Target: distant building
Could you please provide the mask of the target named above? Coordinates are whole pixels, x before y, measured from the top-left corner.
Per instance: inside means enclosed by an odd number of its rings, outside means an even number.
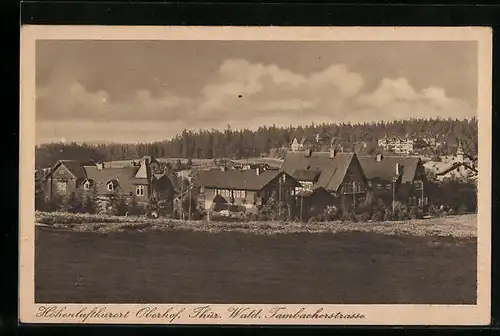
[[[455,155],[444,156],[440,157],[441,161],[429,161],[424,164],[426,169],[433,173],[438,180],[453,179],[476,179],[478,171],[477,163],[477,159],[467,155],[463,149],[461,142],[460,141]]]
[[[296,138],[294,138],[290,146],[290,150],[293,152],[302,151],[310,149],[316,144],[316,140],[312,141],[308,140],[308,138],[304,136],[299,140]]]
[[[378,147],[383,150],[392,152],[399,155],[408,155],[414,152],[414,139],[395,137],[385,137],[378,140]]]

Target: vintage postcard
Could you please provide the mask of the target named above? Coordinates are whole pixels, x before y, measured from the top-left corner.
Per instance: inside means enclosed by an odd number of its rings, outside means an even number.
[[[20,191],[20,322],[29,323],[333,325],[486,325],[490,323],[492,45],[489,27],[178,27],[23,26],[21,36]]]

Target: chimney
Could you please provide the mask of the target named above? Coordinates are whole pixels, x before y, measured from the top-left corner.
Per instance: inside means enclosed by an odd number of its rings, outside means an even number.
[[[400,174],[401,168],[399,163],[396,163],[395,170],[396,176],[397,178]]]
[[[337,150],[333,148],[331,148],[330,151],[329,157],[330,159],[335,158],[337,154]]]
[[[376,160],[377,162],[381,162],[382,160],[382,153],[381,155],[380,153],[376,155]]]
[[[260,175],[260,169],[258,166],[256,169],[256,175]]]

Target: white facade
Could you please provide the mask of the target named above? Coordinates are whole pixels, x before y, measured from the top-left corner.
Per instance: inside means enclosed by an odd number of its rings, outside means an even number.
[[[406,155],[413,153],[414,149],[414,140],[406,138],[383,138],[378,140],[378,146],[385,150],[394,152],[395,154]]]

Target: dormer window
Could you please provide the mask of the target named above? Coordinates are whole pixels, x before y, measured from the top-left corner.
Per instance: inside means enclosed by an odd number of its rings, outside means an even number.
[[[106,187],[108,191],[113,191],[117,189],[118,185],[118,183],[117,179],[113,179],[111,180],[106,183]]]
[[[86,180],[83,184],[84,191],[85,190],[89,190],[91,189],[91,185],[90,181]]]

